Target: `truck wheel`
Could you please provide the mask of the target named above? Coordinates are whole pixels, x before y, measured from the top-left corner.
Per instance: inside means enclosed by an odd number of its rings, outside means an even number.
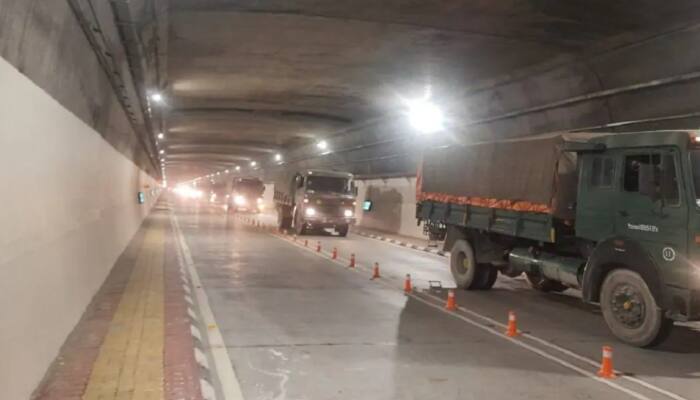
[[[564,291],[569,288],[559,282],[546,278],[539,274],[526,273],[528,281],[533,289],[543,292],[554,292],[559,293]]]
[[[283,230],[290,229],[292,224],[292,217],[282,210],[278,210],[278,226],[280,230]]]
[[[478,277],[477,275],[478,283],[476,289],[483,290],[490,290],[496,282],[498,275],[498,271],[495,267],[490,264],[478,264]]]
[[[460,239],[455,242],[451,250],[450,257],[450,264],[451,272],[457,287],[468,290],[474,290],[479,289],[479,284],[485,284],[482,276],[479,272],[485,268],[477,264],[475,258],[473,248],[466,240]]]
[[[339,236],[342,237],[346,237],[348,233],[349,227],[349,225],[343,225],[336,227],[336,231],[337,231]]]
[[[600,299],[601,310],[608,327],[617,338],[631,345],[642,347],[650,347],[658,344],[667,338],[673,325],[672,321],[664,316],[664,312],[657,304],[645,281],[637,272],[626,269],[615,269],[606,276],[602,285]]]
[[[296,214],[297,214],[294,219],[294,227],[295,233],[299,236],[306,234],[307,232],[305,225],[299,216],[297,212]]]

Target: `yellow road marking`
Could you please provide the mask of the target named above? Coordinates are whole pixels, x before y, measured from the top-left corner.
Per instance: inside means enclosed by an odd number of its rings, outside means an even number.
[[[164,302],[164,286],[163,267],[164,237],[162,228],[151,228],[146,234],[134,267],[95,363],[82,400],[163,400]]]

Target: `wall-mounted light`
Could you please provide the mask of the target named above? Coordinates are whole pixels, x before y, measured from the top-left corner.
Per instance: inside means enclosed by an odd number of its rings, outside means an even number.
[[[158,133],[157,137],[159,140],[163,140],[165,136],[164,137],[164,133],[160,132],[161,133]]]
[[[152,101],[156,103],[160,103],[163,102],[164,99],[162,94],[158,92],[153,92],[155,93],[151,93],[150,96],[149,96]]]
[[[235,169],[236,171],[240,171],[241,169],[241,167],[240,166],[236,166]]]
[[[278,162],[282,160],[282,155],[278,153],[277,155],[276,153],[274,157],[275,161],[279,161]]]
[[[250,164],[251,167],[255,167],[257,164],[257,162],[255,161],[251,161]]]
[[[165,150],[161,149],[159,152],[159,154],[164,154],[165,152]]]
[[[230,169],[226,169],[225,172],[227,174],[229,174],[230,171],[228,170]]]

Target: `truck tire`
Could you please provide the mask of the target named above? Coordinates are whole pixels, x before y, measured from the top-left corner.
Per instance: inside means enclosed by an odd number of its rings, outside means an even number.
[[[298,212],[295,212],[294,221],[294,228],[295,232],[298,236],[305,235],[307,232],[305,225],[298,214]]]
[[[486,286],[488,283],[488,277],[483,276],[488,274],[484,272],[488,267],[476,263],[476,261],[473,249],[469,242],[463,239],[455,240],[450,253],[450,268],[457,287],[467,290],[476,290]]]
[[[546,278],[539,274],[526,273],[528,281],[533,289],[543,292],[554,292],[559,293],[564,291],[569,288],[559,282]]]
[[[476,288],[479,290],[490,290],[496,282],[498,275],[498,271],[495,267],[490,264],[479,264],[477,273],[479,274],[477,278],[479,282],[478,283]]]
[[[348,233],[349,229],[349,225],[345,224],[346,225],[341,225],[335,228],[339,236],[342,237],[346,237]]]
[[[646,282],[637,272],[627,269],[613,269],[605,278],[601,287],[600,304],[603,315],[607,325],[614,335],[623,342],[640,347],[649,347],[657,345],[667,338],[673,326],[673,322],[664,316],[664,312],[657,304]]]
[[[292,224],[292,217],[288,215],[288,214],[285,210],[281,209],[282,210],[278,210],[278,226],[280,230],[283,230],[290,229]]]

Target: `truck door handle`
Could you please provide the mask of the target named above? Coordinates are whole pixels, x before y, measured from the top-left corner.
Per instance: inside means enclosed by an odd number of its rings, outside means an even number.
[[[623,217],[627,217],[630,215],[626,212],[627,211],[622,210],[618,211],[619,215]]]

